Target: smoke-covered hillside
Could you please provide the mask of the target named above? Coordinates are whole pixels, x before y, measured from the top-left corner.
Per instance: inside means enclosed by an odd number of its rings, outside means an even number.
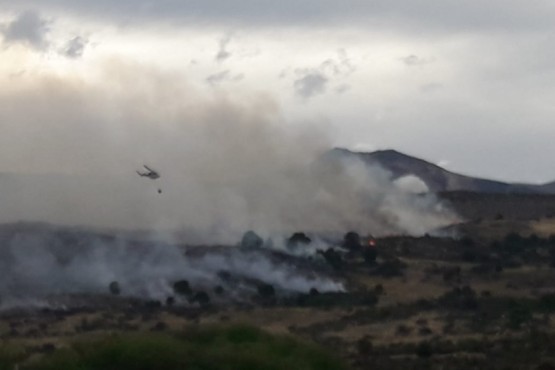
[[[1,309],[16,306],[58,306],[72,301],[67,298],[72,295],[94,295],[99,296],[113,294],[145,300],[158,300],[163,302],[170,297],[184,304],[189,304],[185,296],[180,298],[173,287],[176,282],[185,281],[190,285],[191,292],[207,292],[214,302],[240,302],[249,300],[255,295],[260,284],[270,284],[281,296],[296,293],[308,293],[312,288],[324,292],[344,290],[343,285],[330,271],[322,261],[307,262],[305,258],[298,258],[264,248],[241,248],[236,246],[208,247],[187,247],[160,240],[156,234],[147,238],[129,233],[101,233],[78,228],[62,228],[44,224],[30,224],[21,223],[0,226],[0,266],[3,275],[0,284]],[[218,294],[213,293],[217,287]]]

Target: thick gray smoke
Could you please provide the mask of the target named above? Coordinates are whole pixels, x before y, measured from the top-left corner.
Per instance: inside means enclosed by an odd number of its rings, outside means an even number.
[[[430,196],[416,195],[393,184],[388,173],[379,168],[368,168],[362,162],[316,160],[332,146],[321,128],[295,124],[283,119],[274,101],[263,95],[203,93],[176,75],[112,61],[106,65],[94,82],[77,78],[48,76],[19,76],[16,84],[0,84],[0,108],[3,132],[0,138],[0,169],[8,173],[0,174],[0,222],[23,220],[104,227],[161,230],[180,229],[182,238],[189,241],[226,242],[238,240],[244,231],[251,229],[265,235],[303,230],[310,232],[344,232],[351,229],[378,235],[393,233],[421,234],[452,222],[455,217]],[[162,179],[153,181],[136,176],[135,171],[144,163],[161,172]]]
[[[2,225],[0,232],[0,268],[2,272],[0,283],[0,310],[16,306],[55,304],[65,296],[73,294],[109,294],[109,283],[118,282],[123,296],[162,300],[175,294],[172,287],[173,283],[184,279],[188,281],[193,289],[205,291],[215,298],[212,292],[217,285],[225,288],[224,300],[247,300],[254,294],[259,283],[271,284],[278,292],[291,293],[308,293],[313,287],[322,292],[343,291],[343,285],[299,260],[277,256],[265,250],[248,250],[230,247],[216,248],[200,248],[193,255],[186,254],[184,249],[158,240],[135,241],[128,235],[105,235],[78,229],[60,229],[45,225]],[[223,271],[233,278],[233,282],[224,281],[217,277]]]

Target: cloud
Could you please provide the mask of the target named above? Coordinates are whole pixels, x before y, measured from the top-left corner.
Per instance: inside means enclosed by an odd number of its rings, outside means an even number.
[[[223,70],[225,71],[218,72],[208,76],[205,80],[209,85],[214,86],[221,84],[223,82],[237,82],[243,79],[244,78],[244,74],[240,74],[232,75],[230,71],[231,70]]]
[[[232,54],[227,50],[227,46],[231,41],[231,36],[228,35],[221,39],[220,38],[219,45],[219,49],[215,57],[215,60],[219,63],[221,63],[231,57]]]
[[[351,88],[352,87],[348,84],[341,84],[335,88],[335,92],[338,94],[343,94],[350,90]]]
[[[432,82],[432,83],[425,84],[420,86],[419,90],[423,93],[433,93],[438,91],[444,88],[444,85],[440,83],[436,83]]]
[[[337,58],[331,58],[324,61],[320,66],[320,70],[325,73],[340,77],[346,77],[350,75],[356,71],[356,67],[352,63],[351,59],[349,58],[345,49],[339,49],[337,52]]]
[[[304,99],[309,99],[325,93],[330,82],[334,80],[344,81],[334,88],[335,93],[342,94],[350,89],[350,84],[344,82],[350,75],[356,71],[356,68],[348,57],[345,49],[338,49],[336,57],[324,60],[320,65],[315,68],[299,68],[295,70],[296,79],[294,80],[293,85],[296,95]],[[278,78],[282,79],[288,76],[289,70],[285,69],[279,74]]]
[[[304,71],[299,71],[300,77],[294,81],[294,88],[297,95],[305,99],[309,99],[321,94],[325,93],[326,89],[329,79],[325,75],[318,71],[312,70],[306,70]]]
[[[46,37],[50,29],[49,26],[49,22],[41,17],[36,11],[29,10],[18,15],[12,22],[5,26],[3,31],[4,41],[8,43],[22,43],[39,50],[45,49],[48,45]]]
[[[88,40],[83,38],[78,35],[67,42],[66,46],[62,51],[63,54],[69,58],[76,59],[80,58],[83,54],[86,47],[88,43]]]
[[[542,30],[552,27],[552,21],[555,16],[555,5],[549,0],[538,0],[532,5],[522,0],[491,0],[486,2],[478,0],[460,1],[451,0],[393,1],[372,1],[350,0],[343,2],[332,0],[283,0],[277,5],[268,0],[255,1],[249,0],[236,0],[231,3],[227,0],[163,1],[141,0],[95,0],[18,0],[15,5],[13,0],[0,0],[0,4],[9,7],[29,7],[76,13],[128,24],[130,22],[141,25],[146,21],[187,24],[196,23],[206,25],[221,24],[254,27],[272,27],[288,25],[305,27],[327,25],[342,27],[346,24],[358,27],[375,27],[379,29],[401,30],[425,32],[460,32],[465,33],[472,29],[513,32],[518,29],[531,28]]]
[[[401,58],[401,61],[406,65],[410,67],[419,66],[425,65],[430,63],[433,61],[430,59],[425,59],[413,54],[412,54],[405,57]]]

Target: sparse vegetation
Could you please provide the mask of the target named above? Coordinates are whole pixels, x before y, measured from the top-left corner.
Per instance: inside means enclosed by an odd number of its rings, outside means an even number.
[[[323,259],[260,249],[254,234],[245,235],[243,239],[256,240],[254,244],[244,241],[238,250],[250,257],[270,252],[274,262],[302,268],[308,278],[302,286],[303,294],[287,290],[284,285],[271,285],[226,265],[215,272],[213,285],[182,280],[172,282],[173,295],[168,297],[166,290],[154,300],[127,300],[116,281],[107,287],[111,295],[102,295],[111,303],[100,313],[86,309],[61,313],[46,309],[37,315],[16,314],[0,320],[0,335],[8,342],[17,340],[10,350],[0,351],[0,369],[13,369],[16,362],[21,370],[65,368],[96,369],[77,361],[102,358],[107,355],[121,370],[126,368],[121,351],[128,351],[126,341],[146,341],[156,348],[158,339],[165,345],[158,361],[165,369],[183,365],[190,369],[200,369],[241,368],[304,368],[291,362],[277,360],[263,344],[266,333],[247,327],[223,337],[221,333],[243,321],[279,333],[288,332],[304,340],[313,341],[341,357],[355,369],[466,369],[549,368],[551,351],[555,351],[555,331],[552,318],[555,313],[555,300],[551,283],[555,276],[555,238],[539,230],[513,227],[511,213],[503,209],[504,220],[484,219],[471,221],[473,228],[491,228],[491,237],[471,232],[441,238],[428,235],[423,237],[391,236],[366,245],[357,233],[351,232],[329,243],[330,248],[319,252]],[[243,356],[243,346],[253,352],[255,359],[206,363],[194,362],[199,358],[221,359],[224,354]],[[305,233],[295,233],[287,245],[297,251],[312,241]],[[200,351],[199,357],[182,356],[180,362],[171,361],[172,346],[182,352]],[[137,358],[143,369],[149,369],[148,350],[143,350]],[[232,326],[224,328],[206,328],[207,323],[225,323]],[[330,283],[344,285],[341,292],[329,292]],[[116,347],[101,346],[100,339]],[[202,249],[193,249],[192,255],[203,253]],[[273,358],[271,365],[261,362]]]

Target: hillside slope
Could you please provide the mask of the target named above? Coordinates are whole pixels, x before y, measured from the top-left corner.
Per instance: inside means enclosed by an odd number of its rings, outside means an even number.
[[[434,192],[459,191],[467,191],[487,193],[555,193],[555,182],[543,185],[538,185],[509,183],[473,177],[454,173],[434,164],[421,159],[404,154],[394,150],[384,150],[367,153],[359,152],[354,152],[344,149],[336,148],[325,155],[332,157],[350,157],[357,158],[369,165],[378,165],[391,172],[394,179],[412,175],[417,177],[424,181],[430,190]]]

